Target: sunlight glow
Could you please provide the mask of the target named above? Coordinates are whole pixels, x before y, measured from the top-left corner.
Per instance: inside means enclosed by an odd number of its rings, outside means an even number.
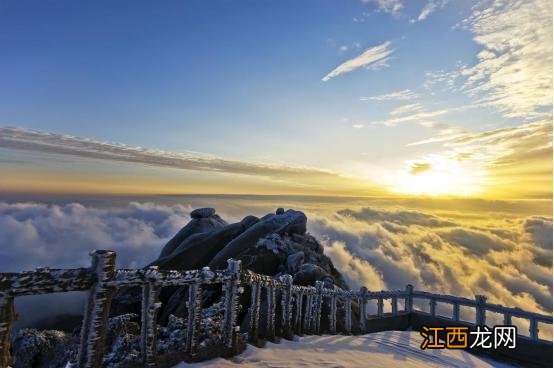
[[[433,156],[428,158],[423,162],[407,162],[407,168],[396,175],[391,189],[394,192],[414,195],[418,195],[422,194],[436,196],[444,195],[461,196],[467,196],[474,195],[481,192],[481,185],[479,185],[479,175],[475,171],[463,166],[458,162],[454,160],[450,160],[439,156]]]

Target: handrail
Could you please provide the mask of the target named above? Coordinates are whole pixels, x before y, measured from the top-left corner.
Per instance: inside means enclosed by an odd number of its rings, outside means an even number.
[[[357,302],[360,308],[359,333],[366,333],[368,325],[367,302],[377,300],[377,317],[384,317],[384,300],[391,300],[391,315],[416,312],[413,307],[414,298],[423,299],[429,301],[429,314],[436,316],[436,302],[452,304],[453,308],[451,320],[460,322],[460,305],[475,308],[475,324],[485,325],[487,311],[503,314],[505,324],[511,324],[511,317],[528,319],[530,324],[528,338],[536,342],[545,342],[539,338],[538,323],[552,324],[553,317],[487,302],[485,296],[478,295],[473,299],[413,290],[412,285],[407,285],[405,290],[369,291],[364,286],[357,291],[326,288],[323,282],[317,281],[315,286],[293,285],[292,275],[282,275],[278,278],[258,274],[248,270],[241,270],[241,262],[230,259],[226,270],[212,270],[208,267],[188,271],[160,270],[156,267],[141,269],[115,269],[115,252],[99,250],[91,253],[92,263],[91,268],[61,269],[38,268],[34,270],[16,273],[0,273],[0,368],[5,368],[11,363],[10,348],[11,329],[15,318],[14,297],[72,291],[89,291],[82,325],[78,359],[73,366],[92,368],[100,368],[104,355],[109,307],[116,291],[122,288],[142,287],[141,337],[141,353],[143,366],[155,367],[157,354],[156,350],[157,312],[160,307],[159,294],[162,287],[173,286],[188,286],[187,307],[188,311],[184,351],[191,355],[198,354],[203,289],[205,285],[222,284],[224,313],[222,327],[222,347],[231,353],[236,348],[238,332],[237,315],[239,296],[247,285],[250,289],[248,338],[251,343],[258,343],[262,290],[266,289],[266,332],[264,337],[271,340],[278,334],[289,339],[296,333],[320,333],[322,329],[321,322],[324,304],[328,313],[327,333],[337,334],[337,318],[340,310],[343,320],[341,333],[352,334],[352,303]],[[281,299],[280,331],[276,331],[277,296]],[[404,310],[398,311],[398,299],[404,299]]]

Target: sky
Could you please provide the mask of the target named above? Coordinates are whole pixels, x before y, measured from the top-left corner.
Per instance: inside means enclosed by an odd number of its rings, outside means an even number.
[[[437,196],[518,199],[552,199],[552,3],[547,0],[457,1],[439,0],[169,1],[22,1],[0,2],[0,191],[6,193],[154,194],[201,193],[252,194],[304,194],[364,196]]]

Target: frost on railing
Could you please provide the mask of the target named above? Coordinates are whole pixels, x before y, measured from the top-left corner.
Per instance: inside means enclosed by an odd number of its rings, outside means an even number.
[[[222,347],[228,352],[235,352],[239,334],[238,315],[242,308],[246,313],[248,342],[258,345],[260,338],[273,341],[279,336],[290,339],[296,334],[342,333],[347,335],[356,332],[367,332],[372,319],[411,313],[427,313],[414,310],[414,298],[429,302],[429,315],[437,317],[437,302],[452,305],[452,315],[446,317],[455,322],[461,321],[460,306],[475,309],[475,319],[469,322],[481,325],[487,324],[487,312],[503,315],[503,324],[511,324],[513,318],[522,318],[529,321],[529,334],[523,337],[535,342],[545,343],[539,337],[538,323],[551,324],[553,317],[488,303],[486,297],[478,295],[473,299],[416,291],[409,285],[403,290],[381,291],[369,291],[364,286],[358,291],[349,291],[336,288],[326,288],[324,282],[317,282],[315,287],[293,285],[291,275],[281,275],[278,279],[241,269],[241,262],[230,259],[226,270],[213,271],[206,267],[200,270],[184,271],[162,271],[155,267],[143,269],[115,269],[115,253],[110,251],[97,251],[92,254],[92,267],[63,270],[43,268],[32,271],[17,273],[0,273],[0,368],[4,368],[12,363],[10,353],[10,337],[15,316],[14,298],[19,296],[74,291],[89,291],[84,313],[77,361],[72,366],[96,368],[102,366],[105,352],[105,342],[111,301],[117,290],[127,287],[142,287],[140,346],[142,365],[146,367],[155,367],[157,363],[157,314],[160,307],[159,294],[162,287],[173,286],[187,286],[188,294],[186,299],[187,317],[183,351],[191,356],[198,354],[202,314],[202,292],[208,285],[221,284],[223,293]],[[239,297],[246,288],[250,292],[248,305],[240,306]],[[377,302],[376,314],[368,316],[368,301]],[[357,305],[358,325],[353,326],[353,304]],[[384,311],[385,303],[390,303],[390,314]],[[403,299],[403,310],[399,310],[398,301]],[[324,316],[327,324],[321,324]]]

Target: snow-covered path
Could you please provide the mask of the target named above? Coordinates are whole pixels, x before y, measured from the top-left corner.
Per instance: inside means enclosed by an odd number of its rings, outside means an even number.
[[[256,348],[249,345],[246,351],[242,354],[229,360],[219,358],[204,362],[185,366],[198,368],[233,367],[293,368],[298,367],[337,368],[372,367],[382,367],[386,368],[399,367],[510,367],[509,365],[499,363],[483,359],[459,350],[428,350],[422,351],[419,347],[422,339],[418,332],[402,331],[388,331],[361,336],[307,336],[299,338],[295,341],[282,340],[280,344],[268,343],[265,348]],[[173,368],[185,368],[184,363]]]

